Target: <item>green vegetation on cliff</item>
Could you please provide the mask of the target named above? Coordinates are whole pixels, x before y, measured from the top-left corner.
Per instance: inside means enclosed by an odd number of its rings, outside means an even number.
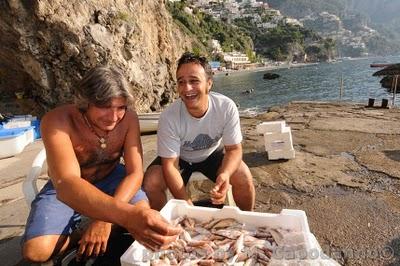
[[[234,21],[235,25],[244,30],[253,40],[256,52],[270,59],[280,61],[297,61],[301,62],[306,61],[323,61],[331,59],[333,57],[335,49],[335,43],[331,40],[326,40],[322,38],[317,34],[311,30],[295,25],[278,24],[276,28],[266,29],[258,28],[255,23],[251,22],[251,18],[241,18]]]
[[[252,39],[241,30],[226,23],[214,19],[211,15],[200,12],[196,9],[192,10],[192,15],[185,11],[186,6],[185,2],[168,2],[167,6],[174,20],[181,28],[185,32],[190,36],[192,36],[194,41],[195,52],[210,52],[209,45],[210,40],[215,39],[219,41],[224,52],[229,52],[234,50],[241,51],[248,53],[253,50],[253,44]]]
[[[249,17],[245,18],[237,19],[231,24],[224,21],[214,19],[211,15],[203,13],[196,9],[188,9],[186,3],[184,2],[173,2],[167,3],[168,8],[174,20],[188,35],[193,37],[193,44],[195,52],[210,52],[209,43],[210,39],[215,39],[219,41],[224,52],[229,52],[234,50],[246,53],[252,62],[256,61],[256,57],[252,51],[255,50],[257,54],[273,60],[284,61],[312,61],[329,60],[334,54],[335,44],[326,45],[326,41],[312,31],[299,26],[291,25],[280,23],[277,27],[270,29],[259,28]],[[263,22],[268,22],[272,21],[273,17],[267,13],[260,13]]]

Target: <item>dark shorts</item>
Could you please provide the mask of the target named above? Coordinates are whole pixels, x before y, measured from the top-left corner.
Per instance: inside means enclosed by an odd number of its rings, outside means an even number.
[[[36,196],[31,205],[31,210],[26,225],[26,230],[22,240],[25,241],[38,236],[47,235],[69,235],[76,229],[81,219],[81,215],[65,204],[57,199],[55,190],[51,181],[49,181]],[[122,165],[117,165],[113,171],[104,179],[94,184],[100,190],[109,195],[113,195],[117,187],[126,175],[125,167]],[[131,205],[142,200],[147,200],[146,194],[140,189],[130,201]]]
[[[190,163],[179,158],[179,165],[182,177],[185,185],[187,184],[193,172],[200,172],[206,176],[209,179],[214,182],[216,181],[218,169],[221,166],[224,155],[223,149],[214,151],[206,160],[198,163]],[[157,165],[161,165],[161,157],[157,156],[149,166]]]

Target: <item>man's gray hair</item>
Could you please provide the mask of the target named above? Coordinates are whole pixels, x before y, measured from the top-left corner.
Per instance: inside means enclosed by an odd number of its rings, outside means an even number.
[[[83,111],[87,110],[89,103],[99,106],[104,106],[113,98],[118,97],[122,97],[126,99],[128,105],[132,103],[133,97],[129,90],[129,86],[120,69],[112,66],[100,66],[94,68],[87,72],[80,82],[78,83],[75,94],[76,103],[79,109]]]

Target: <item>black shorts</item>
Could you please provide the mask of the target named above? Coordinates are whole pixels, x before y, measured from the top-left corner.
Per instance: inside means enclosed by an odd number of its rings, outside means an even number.
[[[209,179],[215,183],[217,177],[217,173],[220,166],[221,166],[224,155],[224,149],[220,149],[215,151],[205,160],[201,162],[197,163],[190,163],[183,160],[179,158],[179,166],[183,180],[185,185],[187,184],[193,172],[200,172],[206,176]],[[157,156],[149,166],[157,165],[161,165],[161,157]]]

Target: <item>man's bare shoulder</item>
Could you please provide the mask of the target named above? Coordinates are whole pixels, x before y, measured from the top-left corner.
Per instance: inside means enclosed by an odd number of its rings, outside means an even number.
[[[136,112],[136,111],[130,109],[129,108],[126,112],[124,119],[122,121],[123,123],[128,125],[132,123],[138,123],[138,116]]]
[[[57,107],[47,113],[43,116],[41,124],[42,124],[42,127],[63,128],[70,127],[71,123],[73,117],[79,115],[79,111],[74,104],[69,104],[69,105],[65,105]]]
[[[131,109],[127,109],[126,114],[127,117],[131,119],[133,118],[137,118],[137,113],[136,111]]]

